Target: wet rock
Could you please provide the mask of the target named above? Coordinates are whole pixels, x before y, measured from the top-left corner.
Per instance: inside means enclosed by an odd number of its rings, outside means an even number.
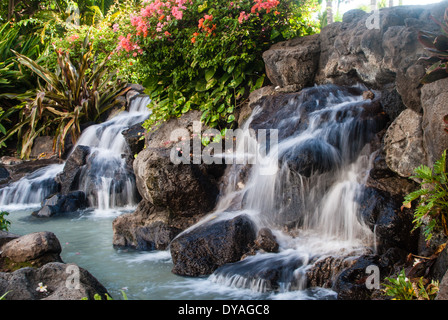
[[[8,170],[2,165],[0,165],[0,185],[8,183],[10,179],[10,174]]]
[[[49,197],[43,201],[41,209],[31,214],[37,217],[43,217],[47,218],[52,216],[58,213],[69,213],[84,209],[88,207],[89,205],[86,195],[83,191],[72,191],[66,194],[55,194]]]
[[[369,90],[368,91],[364,91],[363,94],[363,96],[362,94],[364,100],[369,100],[367,99],[373,100],[375,96],[373,92]]]
[[[53,232],[37,232],[25,235],[10,241],[3,246],[0,258],[4,264],[3,268],[5,268],[5,264],[13,264],[28,263],[36,267],[39,267],[49,262],[62,262],[60,255],[62,249],[59,241]]]
[[[381,275],[389,274],[390,270],[388,263],[390,261],[383,261],[379,255],[363,255],[357,259],[355,263],[350,267],[342,271],[335,280],[332,289],[337,292],[339,300],[370,300],[375,291],[379,289],[380,283],[376,283],[377,288],[372,288],[366,285],[368,280],[371,285],[373,280],[368,277],[372,275],[372,270],[379,272],[377,281],[381,280]],[[369,269],[367,268],[376,268],[374,269]]]
[[[318,287],[331,288],[333,285],[336,278],[341,271],[347,268],[352,266],[355,261],[353,258],[326,256],[315,261],[306,271],[307,287]]]
[[[87,146],[80,145],[75,148],[66,161],[62,172],[56,176],[56,181],[60,184],[61,188],[61,194],[66,194],[71,191],[78,190],[79,186],[79,178],[81,173],[82,167],[86,164],[86,160],[90,152],[90,148]]]
[[[141,250],[166,250],[171,242],[181,231],[179,228],[172,227],[161,221],[157,221],[149,225],[137,228],[135,233],[137,239],[137,243],[136,249]]]
[[[105,301],[106,288],[91,274],[86,270],[74,264],[66,264],[58,262],[50,262],[39,268],[25,267],[10,273],[8,272],[0,272],[0,293],[8,292],[5,297],[6,300],[80,300],[84,298],[93,300],[95,294],[99,294]],[[46,289],[41,291],[35,290],[42,285]]]
[[[262,228],[258,231],[257,236],[254,243],[255,243],[255,248],[263,250],[267,252],[278,252],[279,248],[279,245],[274,234],[272,233],[271,229],[265,227],[263,228]]]
[[[178,275],[189,276],[198,276],[210,274],[222,265],[240,260],[244,253],[248,251],[250,245],[255,240],[256,234],[254,224],[247,215],[240,215],[230,219],[220,220],[218,221],[210,220],[180,234],[170,243],[170,250],[174,265],[172,272]]]
[[[137,123],[129,128],[129,129],[123,131],[122,133],[129,148],[132,156],[137,154],[142,150],[143,150],[145,144],[144,135],[146,131],[142,126],[142,123]]]
[[[210,277],[211,280],[218,283],[224,283],[228,286],[233,286],[239,288],[243,288],[262,293],[278,290],[291,290],[304,289],[303,284],[306,280],[300,276],[302,275],[294,271],[303,266],[302,256],[273,253],[263,253],[248,257],[240,261],[226,264],[218,268]]]
[[[178,221],[171,221],[169,212],[158,210],[150,203],[141,200],[135,212],[121,215],[113,221],[113,244],[115,248],[123,248],[128,247],[139,250],[151,251],[152,250],[166,250],[172,240],[188,225],[193,224],[190,220],[184,225]]]
[[[304,143],[292,148],[288,150],[282,155],[281,162],[286,162],[291,170],[303,176],[308,177],[317,172],[321,173],[330,171],[338,167],[340,159],[339,155],[336,149],[324,140],[320,139],[311,139]]]
[[[375,233],[378,250],[379,253],[385,253],[389,248],[398,247],[407,250],[410,252],[416,252],[418,241],[418,233],[410,231],[413,229],[413,212],[409,209],[405,208],[401,211],[402,202],[402,198],[398,197],[393,197],[385,192],[374,188],[367,188],[359,200],[360,210],[360,217]]]

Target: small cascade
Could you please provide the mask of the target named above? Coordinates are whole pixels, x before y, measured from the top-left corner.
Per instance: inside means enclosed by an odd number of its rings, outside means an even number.
[[[49,166],[39,169],[8,185],[0,190],[0,205],[3,210],[15,209],[23,207],[39,207],[43,199],[52,194],[58,191],[58,186],[55,180],[56,175],[63,170],[63,164],[54,164]]]
[[[90,147],[90,153],[87,159],[87,163],[81,170],[79,186],[81,190],[85,192],[92,207],[103,213],[113,208],[137,205],[139,200],[133,173],[128,161],[130,154],[122,132],[133,125],[143,122],[149,116],[150,112],[147,106],[150,100],[148,96],[140,95],[133,98],[128,111],[123,111],[109,120],[102,123],[90,126],[83,132],[73,150],[81,145]],[[59,191],[55,178],[64,168],[64,163],[41,168],[0,190],[0,205],[5,209],[19,207],[38,207],[46,197]]]
[[[147,106],[150,101],[148,96],[141,95],[134,98],[131,103],[129,111],[124,111],[106,122],[88,127],[79,139],[75,147],[81,145],[90,147],[90,154],[87,159],[87,163],[82,170],[80,176],[80,189],[86,193],[90,204],[93,207],[99,212],[107,213],[110,209],[127,206],[135,206],[139,201],[135,183],[135,178],[127,159],[126,154],[129,156],[128,148],[122,132],[134,125],[142,122],[148,118],[150,112]]]
[[[306,273],[316,261],[325,256],[344,257],[363,253],[374,248],[374,234],[358,215],[359,205],[357,201],[362,194],[373,158],[369,143],[386,121],[378,101],[364,100],[362,96],[363,88],[359,87],[346,88],[333,85],[324,85],[305,89],[299,93],[267,98],[256,109],[243,127],[253,129],[256,135],[258,129],[274,129],[278,137],[278,144],[270,150],[263,160],[245,168],[249,172],[243,182],[238,175],[242,165],[233,165],[228,170],[228,182],[214,213],[224,216],[232,212],[248,213],[259,227],[269,227],[281,241],[279,253],[258,253],[238,262],[221,266],[210,278],[213,282],[263,292],[271,290],[283,292],[306,288]],[[271,175],[265,173],[268,166],[276,166]],[[265,145],[257,145],[258,150],[267,149],[268,140]]]

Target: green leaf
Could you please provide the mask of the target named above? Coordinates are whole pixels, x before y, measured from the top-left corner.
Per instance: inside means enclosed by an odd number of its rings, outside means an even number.
[[[225,104],[221,104],[217,110],[218,113],[222,113],[225,109]]]
[[[200,80],[196,82],[195,90],[201,92],[203,92],[207,90],[207,82],[204,80]]]
[[[262,75],[262,76],[258,78],[255,84],[254,89],[258,89],[262,87],[265,79],[265,74]]]
[[[205,71],[205,79],[207,82],[210,81],[215,74],[216,73],[216,69],[209,69]]]

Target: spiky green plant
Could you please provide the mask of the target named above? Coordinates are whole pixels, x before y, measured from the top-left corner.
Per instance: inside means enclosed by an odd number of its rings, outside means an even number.
[[[420,181],[420,189],[416,190],[405,196],[403,206],[410,208],[413,200],[419,200],[414,212],[414,230],[423,226],[424,235],[427,241],[431,239],[436,229],[442,229],[445,234],[448,235],[448,227],[447,223],[448,213],[448,179],[446,171],[446,149],[440,159],[436,161],[432,170],[429,166],[422,165],[414,170],[415,175],[411,177]]]
[[[20,63],[30,69],[45,83],[39,86],[32,98],[25,98],[23,107],[20,111],[21,121],[8,131],[4,138],[0,139],[0,143],[17,133],[21,145],[20,150],[20,158],[28,158],[35,138],[44,133],[54,134],[54,149],[61,155],[64,150],[66,137],[70,134],[74,144],[81,133],[80,124],[98,120],[100,115],[116,104],[116,99],[127,91],[125,83],[114,77],[115,73],[106,66],[108,56],[101,63],[95,63],[95,57],[89,44],[87,35],[84,42],[82,55],[77,63],[72,62],[68,52],[57,51],[57,59],[58,69],[56,73],[51,72],[31,59],[17,52],[13,51]]]

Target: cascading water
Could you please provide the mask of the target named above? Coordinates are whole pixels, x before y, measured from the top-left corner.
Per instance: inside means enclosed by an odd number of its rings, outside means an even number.
[[[216,282],[236,287],[250,288],[262,292],[271,290],[284,291],[306,288],[306,273],[319,258],[330,256],[344,256],[357,255],[373,247],[373,232],[363,223],[358,214],[359,205],[357,201],[362,192],[370,167],[372,154],[368,143],[379,129],[384,113],[378,112],[379,104],[362,98],[362,88],[343,88],[332,85],[327,85],[304,89],[301,93],[284,96],[283,100],[269,99],[256,108],[243,129],[277,129],[278,145],[268,153],[267,158],[251,167],[247,181],[238,183],[237,170],[231,167],[229,180],[234,181],[228,184],[214,214],[220,211],[224,217],[233,211],[232,216],[244,212],[250,214],[259,227],[270,227],[280,243],[280,252],[256,254],[238,262],[222,266],[209,278]],[[278,166],[274,174],[263,174],[260,170],[266,170],[266,165]],[[257,143],[255,138],[243,141]],[[259,150],[267,147],[257,144]],[[285,228],[291,232],[285,233]]]
[[[88,197],[91,206],[102,212],[106,212],[111,208],[136,205],[138,201],[138,195],[132,170],[127,166],[125,155],[127,146],[122,131],[148,118],[150,112],[147,107],[149,100],[148,96],[142,95],[134,97],[128,111],[124,111],[109,120],[102,123],[88,127],[79,138],[75,147],[81,145],[88,146],[90,150],[87,163],[82,170],[80,177],[80,190],[84,191]],[[54,178],[64,169],[64,164],[58,164],[39,169],[17,181],[0,190],[0,204],[3,209],[21,207],[38,207],[46,197],[56,192],[58,187]]]
[[[138,194],[135,184],[135,178],[131,168],[129,167],[125,156],[127,145],[122,132],[133,125],[144,121],[149,115],[149,110],[147,106],[150,100],[148,96],[141,95],[134,98],[128,111],[123,112],[106,122],[88,127],[79,139],[75,147],[81,145],[90,147],[90,154],[87,160],[87,164],[82,170],[80,177],[80,189],[85,192],[92,207],[95,207],[99,212],[108,213],[110,209],[118,207],[129,206],[135,206],[138,202]]]
[[[17,181],[12,183],[0,190],[0,207],[4,210],[16,209],[22,207],[38,207],[46,197],[57,191],[58,187],[55,180],[55,176],[63,170],[63,164],[55,164],[47,167],[41,168],[29,174]]]
[[[91,152],[80,177],[80,188],[86,192],[92,204],[100,214],[83,213],[52,219],[35,219],[30,215],[31,211],[16,211],[10,215],[12,232],[24,234],[34,231],[50,230],[56,233],[63,247],[63,261],[76,263],[88,270],[118,298],[123,287],[128,288],[127,294],[132,299],[249,299],[323,299],[334,298],[334,292],[322,289],[307,288],[307,272],[322,259],[329,256],[349,257],[358,255],[373,247],[373,233],[359,220],[357,198],[363,191],[363,185],[370,167],[371,154],[368,143],[376,131],[378,122],[375,117],[378,113],[375,102],[362,99],[362,88],[345,88],[329,85],[305,89],[296,94],[269,97],[254,110],[242,129],[246,145],[237,145],[235,157],[247,156],[248,151],[265,148],[248,129],[277,129],[279,145],[271,149],[262,162],[251,165],[237,164],[228,166],[226,189],[222,192],[215,211],[208,216],[209,220],[217,221],[243,213],[249,214],[259,227],[270,227],[280,245],[278,253],[258,253],[238,262],[224,265],[208,278],[180,278],[172,274],[169,251],[145,253],[125,250],[114,250],[111,244],[112,232],[110,225],[116,214],[101,214],[123,205],[136,203],[135,183],[122,155],[126,152],[126,145],[121,133],[124,129],[142,121],[148,116],[147,97],[134,98],[130,110],[102,124],[92,126],[85,130],[77,144],[89,146]],[[42,169],[0,190],[0,203],[4,210],[6,204],[13,205],[31,203],[38,203],[54,191],[50,188],[41,188],[46,180],[54,187],[54,177],[63,170],[63,164]],[[269,165],[275,174],[262,174]]]

